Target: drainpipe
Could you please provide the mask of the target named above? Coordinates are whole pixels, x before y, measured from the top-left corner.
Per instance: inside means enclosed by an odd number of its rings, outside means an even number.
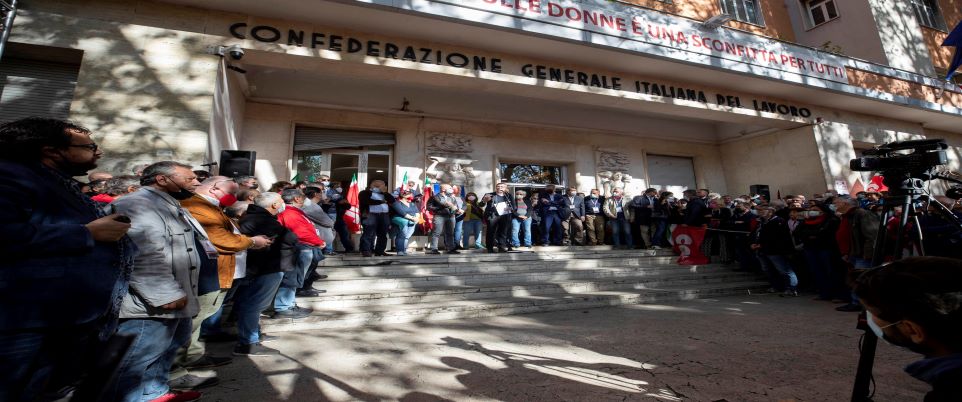
[[[6,11],[3,23],[3,28],[0,32],[0,59],[2,59],[3,53],[12,28],[17,9],[16,10],[17,0],[0,0],[0,10]]]

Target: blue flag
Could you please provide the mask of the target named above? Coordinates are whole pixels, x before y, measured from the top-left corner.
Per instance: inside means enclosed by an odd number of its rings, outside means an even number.
[[[948,68],[947,75],[945,78],[948,82],[962,63],[962,52],[958,51],[961,46],[962,48],[962,22],[960,22],[949,34],[940,46],[946,47],[947,46],[956,48],[952,58],[950,66]]]

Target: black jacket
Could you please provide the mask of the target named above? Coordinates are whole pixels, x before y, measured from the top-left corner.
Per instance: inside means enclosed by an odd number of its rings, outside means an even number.
[[[590,196],[584,199],[585,211],[586,215],[593,215],[604,216],[604,212],[603,208],[604,206],[605,198],[600,196],[598,198],[592,199]],[[594,211],[594,205],[598,208],[597,212]]]
[[[804,244],[805,249],[814,250],[837,250],[837,243],[836,236],[840,223],[840,219],[833,215],[824,215],[825,219],[821,223],[815,224],[804,222],[800,223],[794,233],[795,240]]]
[[[440,193],[432,196],[427,202],[426,208],[436,216],[452,216],[457,210],[457,202],[454,195],[447,196],[450,206],[445,204],[445,200]]]
[[[685,212],[683,223],[692,226],[701,226],[707,224],[709,220],[705,217],[710,213],[707,203],[707,200],[698,198],[692,198],[688,203]]]
[[[506,202],[508,210],[512,217],[515,211],[514,204],[511,193],[506,193],[502,196],[499,196],[495,193],[490,193],[485,195],[490,197],[490,199],[485,206],[484,215],[486,220],[490,222],[497,219],[499,216],[496,209],[496,204],[500,202]]]
[[[773,217],[763,224],[762,224],[757,233],[757,244],[761,245],[759,252],[766,255],[785,255],[792,254],[795,250],[792,236],[786,221],[782,217],[774,216]]]
[[[293,270],[296,263],[298,239],[296,235],[281,224],[274,215],[270,214],[267,210],[257,205],[250,204],[244,216],[239,220],[239,229],[244,235],[251,236],[262,235],[275,238],[270,248],[258,249],[249,249],[247,257],[247,276],[252,276],[278,272],[287,272]]]
[[[635,223],[642,225],[650,225],[652,222],[652,215],[654,208],[658,203],[658,197],[654,196],[649,199],[646,195],[639,195],[632,198],[631,206],[634,210]]]
[[[585,200],[583,196],[577,195],[573,197],[574,199],[572,204],[570,197],[566,195],[563,198],[563,203],[566,209],[569,211],[570,215],[580,218],[584,218],[585,214]]]

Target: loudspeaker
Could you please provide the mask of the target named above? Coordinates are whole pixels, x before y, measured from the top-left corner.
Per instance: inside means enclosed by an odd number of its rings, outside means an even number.
[[[750,195],[757,194],[762,195],[768,202],[772,201],[769,186],[767,185],[755,184],[757,185],[750,185]]]
[[[219,166],[219,174],[223,176],[233,177],[242,176],[253,176],[256,157],[256,151],[234,150],[221,150]]]

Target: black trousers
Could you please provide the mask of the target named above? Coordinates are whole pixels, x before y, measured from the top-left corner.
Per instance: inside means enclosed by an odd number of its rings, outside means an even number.
[[[373,252],[377,255],[385,252],[387,245],[387,235],[390,224],[390,214],[386,213],[371,213],[362,221],[363,229],[360,248],[362,252]]]
[[[494,247],[503,248],[507,248],[511,246],[510,236],[513,216],[510,214],[494,217],[490,217],[488,223],[488,237],[486,246],[489,251],[493,251]]]

